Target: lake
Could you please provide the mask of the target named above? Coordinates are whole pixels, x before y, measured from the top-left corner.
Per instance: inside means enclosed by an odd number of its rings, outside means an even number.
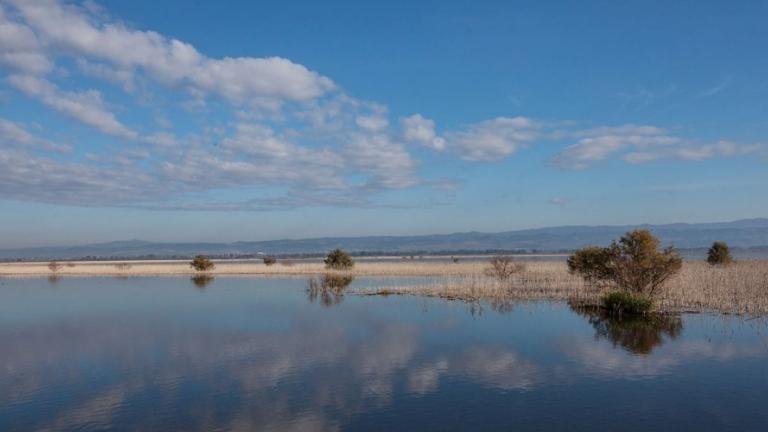
[[[125,278],[0,279],[0,431],[52,430],[276,430],[615,430],[764,430],[768,424],[768,336],[766,321],[700,313],[619,321],[590,310],[573,309],[564,303],[472,304],[407,296],[374,297],[345,294],[343,290],[308,285],[306,278],[219,277],[213,280],[172,277]],[[353,280],[351,287],[369,287],[393,282],[370,278]]]

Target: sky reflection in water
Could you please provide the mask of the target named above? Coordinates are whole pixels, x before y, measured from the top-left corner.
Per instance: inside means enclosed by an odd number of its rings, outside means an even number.
[[[347,282],[296,278],[225,278],[208,279],[150,278],[17,279],[0,279],[0,430],[136,430],[351,430],[513,428],[533,430],[543,428],[596,429],[619,424],[628,430],[682,428],[760,430],[768,421],[766,403],[768,342],[763,321],[698,315],[617,322],[593,311],[570,308],[567,304],[474,305],[413,297],[361,297],[343,293]],[[373,279],[357,279],[352,286],[377,284]]]

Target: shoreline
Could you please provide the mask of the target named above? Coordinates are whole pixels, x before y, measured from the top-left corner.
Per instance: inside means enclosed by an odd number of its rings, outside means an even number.
[[[328,274],[350,277],[368,277],[397,278],[420,277],[427,278],[424,282],[392,283],[385,287],[349,290],[349,294],[372,295],[412,295],[459,300],[469,302],[484,301],[502,308],[512,302],[539,300],[573,301],[597,304],[606,290],[589,285],[579,277],[569,273],[565,261],[516,260],[524,268],[509,279],[501,281],[486,275],[487,261],[433,262],[413,260],[399,260],[392,262],[372,262],[358,261],[352,269],[345,271],[327,270],[321,262],[299,263],[284,262],[268,266],[260,262],[215,262],[216,268],[207,272],[196,272],[184,261],[166,261],[60,262],[61,266],[55,273],[51,271],[46,262],[28,263],[0,263],[0,278],[44,278],[55,279],[73,277],[193,277],[197,275],[216,277],[236,276],[241,277],[303,277],[312,278]],[[685,261],[680,272],[671,279],[655,300],[657,310],[663,312],[716,312],[741,315],[762,316],[768,315],[768,260],[742,260],[726,267],[716,267],[700,261]]]

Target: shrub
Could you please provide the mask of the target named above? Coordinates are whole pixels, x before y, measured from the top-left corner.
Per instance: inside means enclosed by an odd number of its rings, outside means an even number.
[[[194,270],[199,271],[206,271],[214,269],[215,267],[214,263],[204,255],[196,255],[190,263],[190,265]]]
[[[625,291],[614,291],[604,296],[602,300],[603,307],[611,314],[645,314],[650,311],[653,305],[653,301],[649,298],[640,294],[636,294]]]
[[[277,261],[277,259],[273,256],[266,256],[263,258],[263,262],[266,266],[270,266],[276,263]]]
[[[660,241],[647,230],[637,230],[626,233],[618,242],[614,241],[608,248],[590,247],[578,250],[568,258],[568,265],[569,271],[580,275],[590,282],[605,284],[620,289],[652,296],[666,281],[680,270],[682,266],[682,259],[671,246],[659,251]]]
[[[524,269],[524,264],[516,263],[511,256],[503,255],[494,256],[490,261],[490,265],[485,271],[488,276],[494,277],[501,281],[508,280],[512,275],[521,271]]]
[[[707,262],[712,265],[727,265],[733,262],[728,245],[724,242],[720,241],[716,241],[709,249],[707,255]]]
[[[48,265],[49,270],[54,273],[58,272],[63,266],[59,262],[55,261],[50,261]]]
[[[329,252],[324,262],[326,268],[330,269],[339,270],[344,270],[352,268],[354,265],[352,258],[343,250],[338,248]]]

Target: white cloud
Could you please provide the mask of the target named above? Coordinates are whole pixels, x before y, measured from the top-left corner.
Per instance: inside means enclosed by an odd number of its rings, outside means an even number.
[[[0,4],[0,63],[10,67],[20,72],[39,74],[47,73],[53,70],[53,64],[41,53],[42,47],[33,31],[26,26],[12,20],[7,14]]]
[[[173,85],[184,84],[198,91],[219,95],[231,101],[241,103],[252,100],[306,100],[316,98],[335,88],[331,80],[308,69],[304,66],[279,57],[257,58],[248,57],[212,59],[201,54],[191,45],[175,39],[169,39],[155,32],[134,30],[120,23],[110,22],[98,22],[86,9],[52,0],[27,1],[11,0],[24,20],[51,49],[63,50],[63,54],[85,56],[107,62],[127,80],[129,71],[140,70],[162,83]],[[0,45],[6,45],[5,40]]]
[[[436,135],[435,124],[433,120],[425,118],[419,114],[414,115],[401,119],[401,124],[403,132],[403,136],[406,141],[411,142],[431,148],[435,150],[441,151],[445,149],[445,139]]]
[[[502,159],[511,155],[528,143],[532,142],[537,136],[537,126],[531,119],[523,117],[500,117],[493,119],[469,125],[465,130],[450,132],[445,135],[448,147],[459,153],[462,159],[472,161],[493,161]]]
[[[568,199],[561,197],[554,197],[550,199],[549,198],[548,203],[553,205],[562,206],[566,205],[568,203]]]
[[[553,159],[554,165],[560,168],[577,170],[584,169],[597,162],[605,160],[614,155],[630,149],[641,149],[679,144],[682,140],[677,137],[670,135],[663,129],[651,126],[638,126],[630,124],[616,127],[604,127],[575,132],[574,136],[584,136],[575,143],[567,147],[556,155]]]
[[[377,114],[378,115],[365,116],[361,115],[356,117],[356,124],[360,127],[367,130],[375,132],[380,131],[385,129],[389,126],[389,122],[387,118],[381,115]]]
[[[223,140],[222,144],[224,148],[247,154],[264,156],[272,158],[290,158],[297,149],[285,139],[275,134],[274,130],[267,126],[256,124],[239,123],[236,127],[236,134]]]
[[[758,144],[748,144],[750,145],[739,144],[727,141],[721,141],[717,143],[695,146],[686,146],[668,149],[664,149],[655,151],[645,151],[628,153],[624,156],[624,160],[629,163],[638,164],[664,159],[674,159],[690,161],[697,161],[721,157],[733,157],[759,153],[766,150],[765,146]]]
[[[6,80],[13,86],[29,96],[37,98],[46,105],[60,112],[95,128],[107,134],[124,138],[133,139],[137,138],[137,133],[119,122],[112,113],[107,110],[104,104],[100,93],[92,90],[83,92],[62,91],[57,86],[45,79],[26,75],[12,75]]]
[[[0,119],[3,165],[2,183],[19,189],[0,189],[1,196],[88,205],[110,205],[189,209],[268,209],[326,205],[349,206],[373,206],[373,192],[428,184],[436,188],[453,185],[442,179],[421,179],[411,145],[418,145],[472,162],[499,161],[540,140],[559,142],[563,138],[576,141],[553,158],[557,167],[579,170],[613,157],[635,164],[661,159],[697,160],[756,153],[759,147],[723,142],[699,147],[655,126],[626,125],[579,130],[572,124],[539,122],[525,117],[498,117],[440,133],[433,120],[419,114],[399,119],[399,128],[390,124],[387,107],[343,93],[331,80],[302,65],[280,57],[210,58],[188,43],[154,32],[137,30],[114,19],[98,7],[51,0],[0,0],[0,66],[10,71],[4,82],[53,109],[111,136],[129,139],[116,149],[90,139],[83,156],[66,145],[33,136],[25,126]],[[133,123],[130,127],[119,120],[104,95],[110,95],[121,90],[135,104],[120,102]],[[232,200],[212,199],[214,190],[239,187],[243,194]],[[91,79],[116,85],[108,91],[82,90],[81,81]],[[282,196],[263,196],[261,187],[280,188]],[[70,154],[41,156],[43,150]],[[39,179],[27,174],[45,169]],[[549,201],[562,206],[558,197]]]
[[[345,153],[348,157],[347,163],[363,172],[370,174],[371,178],[366,186],[374,187],[399,188],[411,186],[417,183],[414,172],[416,164],[402,144],[393,141],[386,135],[373,135],[355,134],[350,139],[350,143],[346,146]]]
[[[0,118],[0,142],[4,146],[9,147],[16,144],[20,144],[26,147],[37,148],[44,150],[65,153],[71,152],[72,148],[68,145],[58,144],[48,140],[36,137],[17,124],[5,119]]]
[[[179,145],[177,138],[171,133],[167,132],[156,132],[141,138],[143,142],[151,144],[162,147],[170,148],[175,147]]]
[[[716,95],[720,93],[724,90],[730,85],[731,79],[730,77],[726,77],[725,79],[718,84],[699,93],[699,97],[711,97]]]

